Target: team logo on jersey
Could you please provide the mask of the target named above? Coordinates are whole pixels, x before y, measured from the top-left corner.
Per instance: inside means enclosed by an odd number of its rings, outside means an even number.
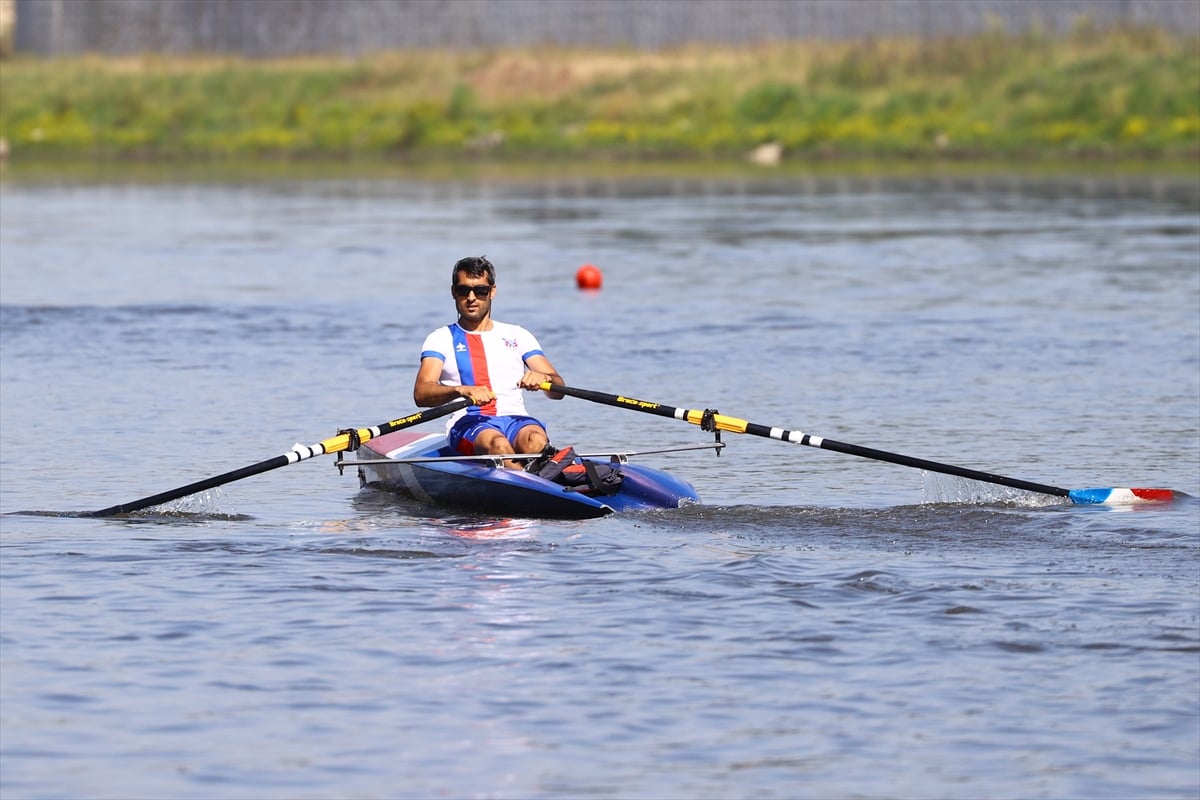
[[[466,352],[468,346],[464,343],[460,342],[455,346],[455,351],[458,353]]]
[[[509,349],[515,349],[518,347],[518,343],[516,339],[512,339],[504,338],[503,341],[505,346]]]

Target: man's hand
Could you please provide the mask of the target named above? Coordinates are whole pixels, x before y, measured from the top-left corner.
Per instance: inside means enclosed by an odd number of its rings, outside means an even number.
[[[553,376],[547,373],[533,370],[527,370],[522,377],[518,384],[520,388],[530,391],[535,391],[540,390],[541,384],[553,381]]]
[[[459,396],[467,398],[473,406],[482,406],[495,399],[495,394],[488,386],[474,385],[472,386],[462,386],[458,387]]]

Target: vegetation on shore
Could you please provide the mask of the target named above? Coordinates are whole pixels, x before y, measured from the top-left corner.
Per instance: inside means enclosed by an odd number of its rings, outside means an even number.
[[[1200,38],[1151,29],[1098,30],[1082,23],[1068,36],[992,31],[954,39],[769,44],[746,48],[698,46],[662,52],[532,49],[455,52],[412,51],[352,59],[330,57],[263,61],[206,57],[7,59],[0,63],[0,135],[14,160],[345,158],[531,160],[740,159],[764,144],[787,160],[967,158],[978,159],[1200,159]]]

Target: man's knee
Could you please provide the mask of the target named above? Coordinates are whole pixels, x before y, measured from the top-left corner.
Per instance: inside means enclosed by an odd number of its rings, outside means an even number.
[[[535,453],[539,453],[548,443],[548,436],[545,431],[540,426],[530,425],[521,429],[517,435],[515,444],[520,452]]]
[[[503,434],[496,430],[488,429],[480,432],[475,441],[476,449],[487,454],[506,454],[515,452],[513,446]]]

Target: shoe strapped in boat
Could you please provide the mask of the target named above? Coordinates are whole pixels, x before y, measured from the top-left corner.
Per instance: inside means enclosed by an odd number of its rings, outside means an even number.
[[[551,459],[560,451],[552,445],[548,443],[543,449],[542,453],[538,457],[527,462],[524,470],[531,473],[537,474],[549,464]]]
[[[548,455],[544,452],[534,463],[540,465],[536,470],[526,467],[530,471],[544,479],[561,484],[570,491],[577,491],[586,493],[613,494],[618,491],[623,481],[623,474],[613,465],[578,458],[573,447],[567,446]]]

